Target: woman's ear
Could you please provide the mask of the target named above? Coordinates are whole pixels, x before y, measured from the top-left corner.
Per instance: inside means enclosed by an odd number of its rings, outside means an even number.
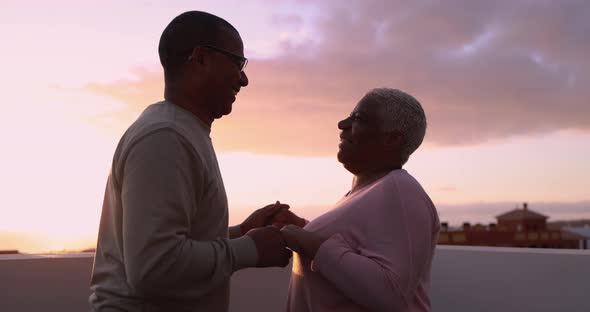
[[[391,131],[393,132],[387,132],[384,136],[384,141],[383,139],[385,150],[395,150],[399,149],[402,145],[404,140],[403,136],[400,132],[396,131]]]

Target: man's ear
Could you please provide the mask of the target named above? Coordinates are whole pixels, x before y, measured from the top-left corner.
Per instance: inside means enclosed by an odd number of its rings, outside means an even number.
[[[384,136],[384,141],[383,139],[385,149],[388,150],[396,150],[400,148],[402,146],[404,139],[403,135],[399,132],[395,131],[391,132],[387,132]]]
[[[193,49],[189,60],[194,61],[202,65],[204,62],[204,58],[203,51],[202,47],[198,47]]]
[[[205,62],[205,59],[206,55],[202,52],[204,51],[202,47],[197,47],[193,49],[193,51],[190,56],[189,61],[191,62],[195,62],[201,65]]]

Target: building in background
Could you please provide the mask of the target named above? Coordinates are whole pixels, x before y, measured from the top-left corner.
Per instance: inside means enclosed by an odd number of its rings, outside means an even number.
[[[546,226],[548,217],[528,209],[528,204],[524,203],[522,209],[515,209],[497,216],[497,223],[492,223],[488,225],[464,223],[461,229],[450,230],[447,223],[442,223],[441,232],[439,237],[438,244],[443,245],[460,245],[483,246],[512,247],[543,248],[570,249],[588,249],[587,239],[590,239],[590,228],[588,228],[589,236],[585,236],[576,231],[571,231],[566,228],[560,229],[550,229]]]
[[[579,243],[579,248],[582,249],[590,249],[590,225],[585,224],[587,225],[581,226],[566,226],[562,228],[562,233],[563,231],[566,235],[570,234],[576,236],[580,236],[584,238],[585,239],[580,240]]]

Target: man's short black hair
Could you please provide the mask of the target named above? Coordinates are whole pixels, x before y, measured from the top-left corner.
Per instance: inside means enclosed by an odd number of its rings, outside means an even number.
[[[219,17],[209,13],[198,11],[189,11],[181,14],[173,19],[164,30],[160,38],[158,50],[160,61],[163,66],[166,80],[170,79],[177,75],[181,66],[185,63],[195,47],[199,45],[210,45],[222,47],[223,45],[221,31],[224,27],[239,33],[229,22]]]

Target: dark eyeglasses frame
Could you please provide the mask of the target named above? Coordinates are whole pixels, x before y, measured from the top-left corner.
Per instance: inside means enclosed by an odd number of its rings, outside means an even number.
[[[232,58],[238,61],[239,62],[235,64],[239,67],[240,71],[243,71],[248,63],[248,59],[244,57],[231,52],[221,48],[211,45],[199,45],[194,48],[202,47],[210,49],[223,54]],[[191,52],[191,55],[188,57],[187,62],[191,60],[193,55]]]

